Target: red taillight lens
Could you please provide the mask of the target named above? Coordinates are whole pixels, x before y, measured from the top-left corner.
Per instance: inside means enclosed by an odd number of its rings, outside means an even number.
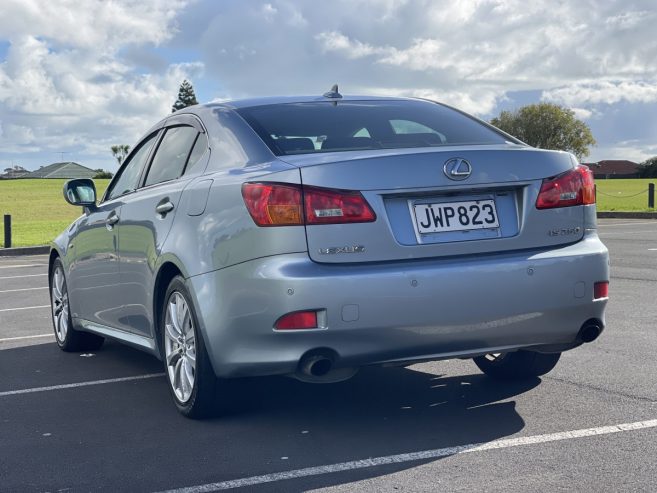
[[[373,211],[360,192],[356,191],[347,191],[326,189],[315,187],[310,187],[304,186],[304,193],[306,224],[326,224],[368,222],[375,221],[376,217]]]
[[[276,226],[303,225],[301,200],[302,194],[300,186],[270,183],[247,183],[242,186],[242,195],[248,210],[253,219],[258,226]]]
[[[268,183],[245,183],[242,187],[242,195],[248,210],[253,219],[258,226],[284,226],[310,224],[333,224],[367,222],[376,221],[376,215],[360,192],[356,191],[347,191],[288,184]]]
[[[608,280],[603,282],[598,282],[594,283],[594,299],[609,298],[609,284]]]
[[[317,313],[314,311],[301,311],[287,314],[278,319],[274,325],[277,330],[292,330],[317,328]]]
[[[537,209],[544,209],[582,205],[595,204],[595,193],[593,175],[590,169],[585,166],[579,165],[574,169],[551,179],[543,181],[536,203]]]

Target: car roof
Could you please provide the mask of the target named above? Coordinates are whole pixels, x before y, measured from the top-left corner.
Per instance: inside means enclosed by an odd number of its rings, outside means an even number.
[[[198,105],[202,107],[211,108],[220,106],[234,109],[238,109],[258,106],[293,103],[330,102],[359,101],[390,101],[395,100],[400,101],[419,100],[416,98],[408,98],[385,96],[371,96],[349,95],[344,95],[339,99],[328,98],[320,95],[312,96],[280,96],[253,98],[223,101],[214,101],[209,103]]]

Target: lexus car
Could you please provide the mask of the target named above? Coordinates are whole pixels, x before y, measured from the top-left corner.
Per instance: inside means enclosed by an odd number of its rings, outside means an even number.
[[[54,240],[50,254],[49,281],[56,342],[63,351],[95,351],[108,337],[141,349],[161,359],[175,406],[187,417],[201,417],[216,412],[217,403],[229,401],[226,379],[283,374],[310,382],[340,382],[367,365],[406,366],[418,362],[470,357],[484,373],[496,379],[535,378],[553,369],[562,352],[595,340],[604,329],[609,280],[608,252],[597,236],[594,182],[590,171],[568,152],[537,149],[457,109],[428,100],[381,97],[342,96],[336,88],[321,96],[264,98],[196,105],[177,111],[154,125],[137,143],[99,199],[93,181],[82,178],[65,183],[64,198],[71,204],[83,207],[83,214]]]

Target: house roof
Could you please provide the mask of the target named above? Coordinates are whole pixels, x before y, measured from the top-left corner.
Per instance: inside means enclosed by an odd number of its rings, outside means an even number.
[[[64,178],[68,179],[77,178],[93,178],[97,172],[86,167],[74,162],[61,162],[59,163],[55,163],[42,167],[28,175],[29,178]]]
[[[603,160],[596,163],[582,163],[589,167],[593,171],[594,175],[630,175],[638,173],[639,169],[639,165],[634,162],[626,160]]]

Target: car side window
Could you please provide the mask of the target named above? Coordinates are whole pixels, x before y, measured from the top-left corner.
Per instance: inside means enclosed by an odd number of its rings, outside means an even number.
[[[141,172],[145,164],[151,149],[158,133],[154,133],[140,145],[138,149],[129,159],[119,171],[117,177],[110,187],[106,200],[110,200],[120,196],[137,188]]]
[[[152,185],[175,179],[181,176],[193,145],[199,132],[194,128],[190,126],[176,126],[167,129],[157,150],[153,159],[146,178],[145,186]]]
[[[204,155],[208,145],[208,141],[206,135],[203,133],[199,133],[195,143],[188,160],[187,165],[185,169],[185,174],[187,174],[199,163],[202,156]]]

